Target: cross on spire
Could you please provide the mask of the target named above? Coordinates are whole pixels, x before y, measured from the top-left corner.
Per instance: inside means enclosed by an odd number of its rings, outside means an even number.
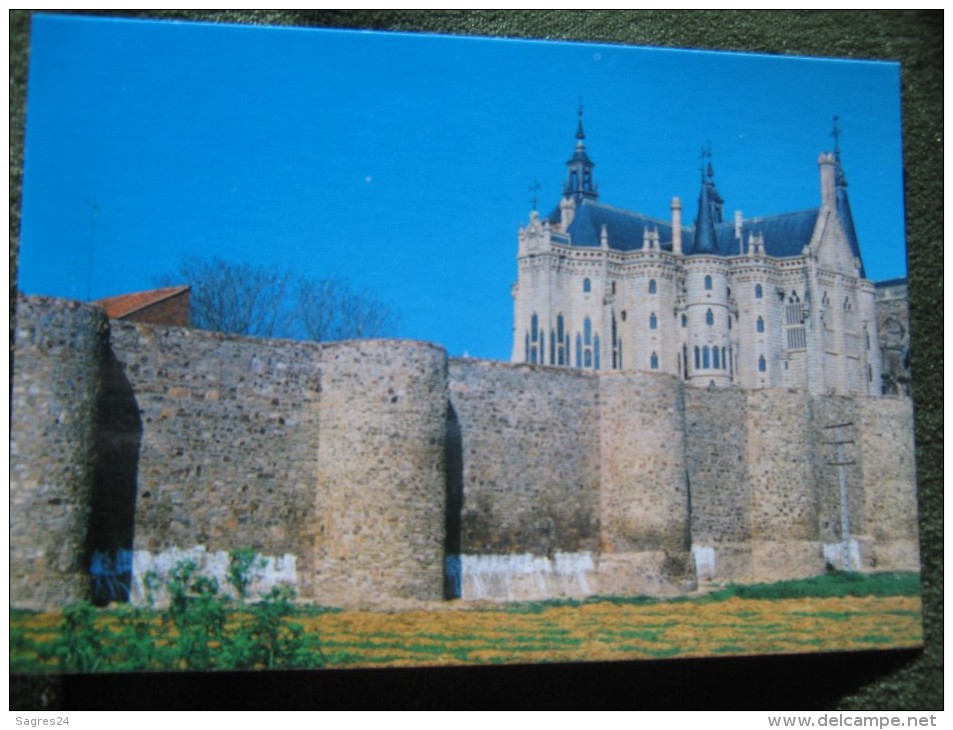
[[[839,115],[833,115],[833,128],[831,134],[835,142],[835,157],[839,159],[840,153],[840,149],[839,142],[842,132],[839,126]]]
[[[531,204],[531,210],[536,211],[538,202],[537,198],[537,194],[540,189],[540,184],[538,180],[535,180],[533,184],[527,189],[532,193]]]

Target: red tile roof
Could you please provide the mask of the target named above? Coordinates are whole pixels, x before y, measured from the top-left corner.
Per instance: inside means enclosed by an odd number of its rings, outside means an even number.
[[[98,300],[93,303],[104,308],[108,317],[112,319],[120,319],[140,310],[171,298],[189,290],[190,286],[176,286],[115,296]]]

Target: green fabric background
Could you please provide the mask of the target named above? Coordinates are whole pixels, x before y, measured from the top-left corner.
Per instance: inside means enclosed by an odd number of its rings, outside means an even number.
[[[922,651],[558,666],[406,670],[208,676],[12,677],[11,709],[260,707],[291,708],[401,707],[406,708],[456,707],[674,709],[745,709],[922,710],[943,708],[942,461],[942,345],[943,11],[380,11],[144,11],[103,13],[99,15],[256,24],[354,28],[629,44],[900,61],[902,65],[903,124],[914,397],[915,403],[926,648]],[[15,289],[30,12],[10,10],[10,223],[11,295]]]

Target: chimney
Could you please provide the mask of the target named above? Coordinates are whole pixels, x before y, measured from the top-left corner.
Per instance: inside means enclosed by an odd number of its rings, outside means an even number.
[[[560,217],[562,232],[567,232],[573,220],[575,209],[575,203],[572,197],[568,196],[563,198],[560,204],[560,209],[561,213]]]
[[[681,203],[679,197],[674,197],[671,202],[672,222],[672,250],[675,255],[682,255],[681,225]]]

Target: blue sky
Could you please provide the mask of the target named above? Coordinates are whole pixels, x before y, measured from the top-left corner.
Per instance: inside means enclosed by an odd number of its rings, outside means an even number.
[[[853,213],[868,276],[875,280],[905,276],[899,82],[897,64],[490,39],[39,16],[32,23],[19,288],[27,293],[89,300],[149,288],[191,254],[276,266],[313,277],[339,277],[371,290],[403,315],[398,336],[440,342],[453,355],[509,359],[517,229],[527,220],[535,180],[543,213],[556,206],[573,146],[577,106],[583,100],[587,141],[602,202],[667,219],[672,196],[681,197],[689,223],[697,206],[699,149],[710,140],[717,183],[728,216],[738,209],[751,216],[818,207],[817,153],[832,149],[831,116],[841,116],[842,152]]]

